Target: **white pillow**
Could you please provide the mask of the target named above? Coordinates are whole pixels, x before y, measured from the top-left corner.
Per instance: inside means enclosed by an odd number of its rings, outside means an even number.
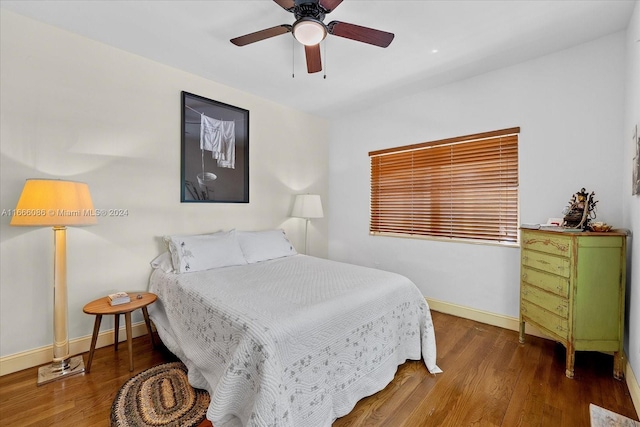
[[[185,236],[184,235],[164,237],[169,244],[169,249],[171,253],[173,268],[176,273],[181,273],[199,271],[228,266],[247,264],[239,245],[235,230],[225,232],[220,232],[212,234]]]
[[[170,252],[168,251],[158,256],[153,260],[152,259],[151,264],[152,268],[156,269],[160,269],[165,272],[169,273],[173,273],[174,271]]]
[[[248,263],[253,263],[278,258],[295,255],[297,254],[296,250],[286,237],[283,230],[268,230],[266,231],[238,231],[237,234],[239,243],[245,258]]]

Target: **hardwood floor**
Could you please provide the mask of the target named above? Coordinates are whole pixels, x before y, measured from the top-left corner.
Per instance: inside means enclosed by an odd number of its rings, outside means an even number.
[[[516,332],[440,313],[433,312],[438,351],[438,364],[445,372],[434,376],[429,374],[422,362],[410,361],[400,367],[394,380],[382,391],[359,402],[350,414],[337,420],[333,427],[359,426],[404,427],[429,426],[590,426],[588,405],[592,403],[633,419],[639,420],[625,382],[613,379],[613,356],[594,352],[580,352],[576,354],[575,377],[572,381],[564,376],[565,347],[547,340],[528,336],[526,344],[520,346]],[[148,335],[134,339],[134,372],[128,372],[128,356],[126,345],[120,345],[118,353],[110,346],[96,350],[91,372],[40,386],[36,386],[37,367],[0,377],[0,426],[41,426],[62,427],[109,426],[110,407],[118,390],[128,378],[153,365],[176,359],[167,350],[153,350]]]

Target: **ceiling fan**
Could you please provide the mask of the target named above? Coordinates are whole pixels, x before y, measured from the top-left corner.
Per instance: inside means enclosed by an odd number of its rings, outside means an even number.
[[[385,48],[390,45],[394,37],[393,33],[383,31],[357,25],[338,21],[333,21],[328,24],[324,24],[325,15],[333,11],[344,0],[273,0],[282,8],[294,14],[296,20],[293,25],[283,24],[234,38],[229,41],[237,46],[243,46],[269,38],[291,32],[296,39],[305,46],[305,53],[308,73],[314,73],[322,70],[322,64],[319,44],[328,34],[370,44]]]

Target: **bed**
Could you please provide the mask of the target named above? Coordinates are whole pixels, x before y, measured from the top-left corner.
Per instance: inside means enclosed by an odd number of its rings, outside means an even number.
[[[170,252],[154,260],[149,289],[159,296],[157,302],[148,309],[163,344],[186,364],[191,385],[208,391],[212,399],[206,416],[216,427],[239,426],[275,426],[308,427],[330,426],[334,420],[350,412],[358,400],[382,390],[393,378],[398,366],[408,360],[422,359],[430,372],[437,374],[435,337],[428,305],[416,286],[407,278],[394,273],[297,254],[280,229],[261,232],[236,232],[232,230],[194,242],[193,236],[175,236],[168,239]],[[203,244],[208,239],[217,242]]]

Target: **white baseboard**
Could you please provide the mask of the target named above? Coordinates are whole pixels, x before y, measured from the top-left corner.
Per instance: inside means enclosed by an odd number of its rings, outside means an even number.
[[[493,313],[445,302],[428,298],[425,298],[429,306],[432,310],[476,321],[510,330],[519,331],[519,319],[508,316]],[[544,338],[548,338],[536,328],[529,324],[525,324],[525,333],[531,335]]]
[[[53,358],[53,350],[52,345],[43,347],[7,356],[0,358],[0,376],[8,374],[29,368],[50,363]],[[91,335],[83,337],[74,339],[69,341],[69,351],[70,355],[76,355],[90,351]],[[114,332],[111,328],[110,330],[99,333],[96,345],[97,348],[114,344]],[[133,338],[148,334],[144,321],[132,324],[132,334]],[[119,330],[119,342],[126,341],[126,332],[124,327]]]
[[[510,330],[519,331],[519,319],[453,304],[446,302],[425,298],[429,306],[432,310],[476,321]],[[626,365],[625,370],[625,378],[636,412],[640,414],[640,387],[637,379],[625,354],[624,359]],[[548,338],[536,328],[528,324],[525,324],[525,333],[544,338]]]
[[[638,377],[636,377],[630,365],[627,361],[625,372],[625,377],[632,400],[637,413],[640,417],[640,386],[638,382]],[[626,362],[626,355],[625,360]]]

